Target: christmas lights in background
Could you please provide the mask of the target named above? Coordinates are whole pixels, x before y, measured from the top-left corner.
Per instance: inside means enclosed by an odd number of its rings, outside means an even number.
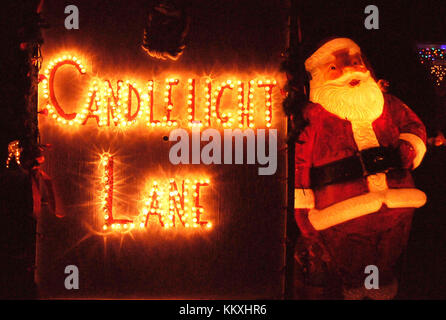
[[[8,157],[6,163],[6,168],[9,168],[10,162],[13,158],[14,158],[18,166],[19,165],[20,167],[21,163],[20,161],[21,153],[23,150],[24,149],[19,146],[19,142],[20,141],[16,140],[11,142],[8,144]]]
[[[420,47],[418,52],[421,63],[430,67],[430,71],[433,78],[435,86],[440,86],[446,74],[446,45],[438,46],[432,46]]]
[[[420,62],[424,64],[425,63],[439,61],[445,60],[446,54],[446,46],[442,46],[439,48],[431,47],[419,48],[418,52],[420,57]]]

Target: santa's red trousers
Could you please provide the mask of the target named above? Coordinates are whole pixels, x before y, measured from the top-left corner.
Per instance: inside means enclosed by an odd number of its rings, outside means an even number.
[[[378,212],[354,219],[319,232],[317,236],[311,239],[302,237],[298,240],[295,252],[296,266],[296,293],[301,289],[302,284],[311,287],[325,287],[333,291],[335,289],[364,287],[364,281],[367,276],[364,269],[369,265],[375,265],[379,271],[379,283],[380,287],[388,284],[398,277],[397,264],[407,244],[409,236],[414,209],[408,208],[389,209],[384,205]]]

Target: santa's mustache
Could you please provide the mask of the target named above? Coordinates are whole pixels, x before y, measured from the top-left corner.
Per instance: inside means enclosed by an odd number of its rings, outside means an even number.
[[[343,75],[339,79],[331,80],[316,88],[310,86],[310,100],[323,106],[328,111],[337,115],[343,119],[347,119],[351,121],[362,120],[371,121],[375,119],[382,113],[384,101],[383,94],[380,89],[375,80],[370,76],[370,72],[350,72]]]
[[[332,80],[330,80],[324,83],[323,86],[328,86],[343,87],[349,85],[355,80],[359,81],[358,84],[360,84],[367,81],[373,80],[371,76],[369,71],[365,72],[361,72],[355,71],[357,72],[349,72],[345,73],[340,77],[336,79]]]

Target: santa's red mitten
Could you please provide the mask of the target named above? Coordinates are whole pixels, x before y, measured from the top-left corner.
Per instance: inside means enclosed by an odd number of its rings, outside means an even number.
[[[399,141],[400,145],[399,146],[399,150],[403,168],[406,169],[412,170],[413,168],[413,163],[416,156],[416,151],[410,142],[400,139]]]

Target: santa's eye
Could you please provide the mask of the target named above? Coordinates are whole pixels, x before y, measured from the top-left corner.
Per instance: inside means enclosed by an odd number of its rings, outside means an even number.
[[[332,65],[331,65],[329,69],[332,70],[336,70],[336,66]]]

